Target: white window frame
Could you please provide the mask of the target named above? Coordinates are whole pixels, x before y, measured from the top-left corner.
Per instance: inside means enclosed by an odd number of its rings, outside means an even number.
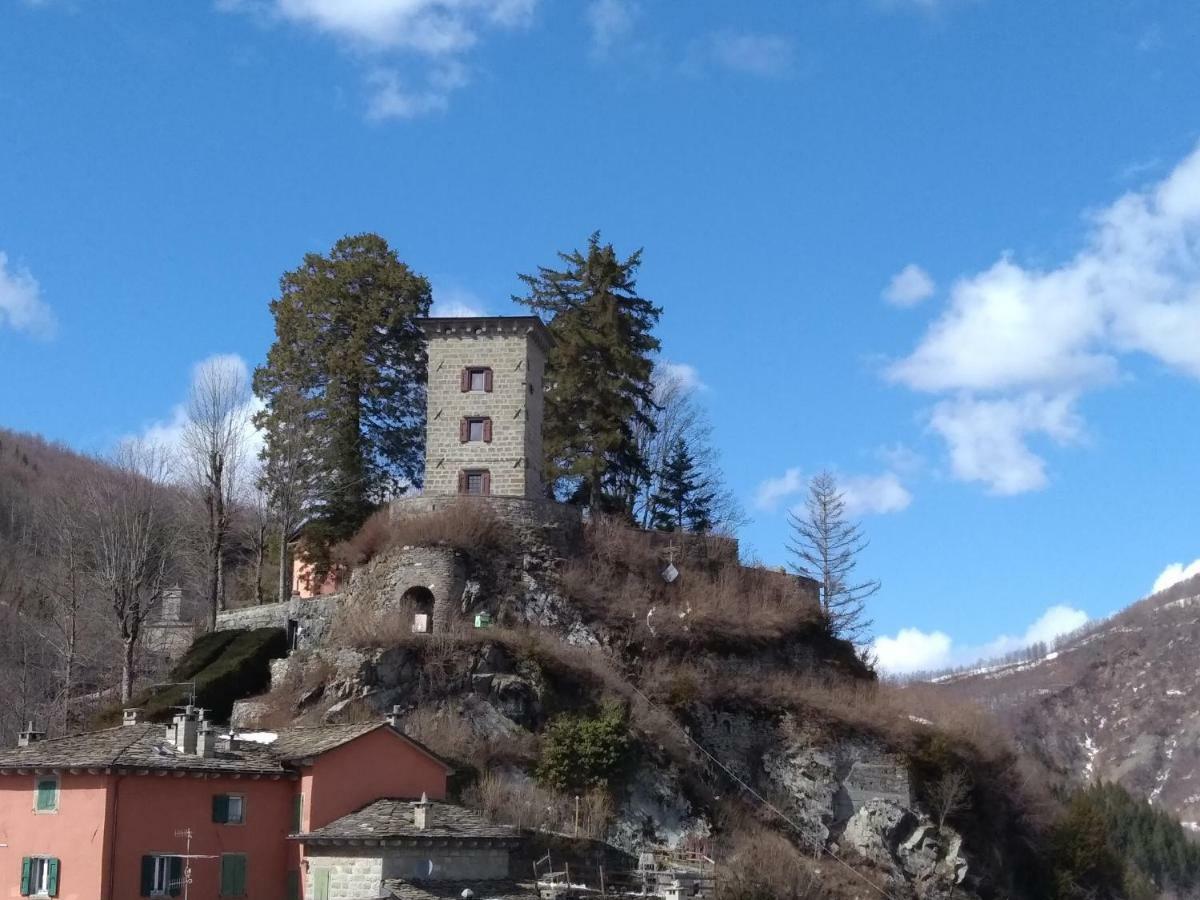
[[[51,858],[42,856],[31,856],[30,861],[30,896],[49,897],[49,885]]]
[[[227,808],[228,812],[227,820],[225,824],[232,825],[245,825],[245,808],[246,806],[244,794],[227,794],[228,802]],[[233,806],[236,801],[238,813],[237,819],[232,818],[232,814]]]
[[[155,861],[154,875],[152,881],[150,896],[170,896],[170,862],[174,855],[160,854],[152,854]]]
[[[487,367],[468,367],[468,388],[470,392],[486,392],[486,387]],[[477,388],[476,386],[476,378],[480,380]]]
[[[61,778],[57,775],[36,775],[33,796],[33,810],[35,814],[48,815],[58,813],[61,802]],[[49,809],[39,809],[38,802],[41,791],[42,782],[54,782],[54,806]]]
[[[485,433],[485,418],[481,417],[468,417],[468,425],[467,434],[468,442],[483,442]],[[476,428],[479,434],[476,437]]]

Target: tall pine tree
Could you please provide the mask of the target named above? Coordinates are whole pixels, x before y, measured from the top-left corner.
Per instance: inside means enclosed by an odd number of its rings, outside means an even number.
[[[651,526],[657,530],[705,532],[711,530],[713,523],[712,505],[713,495],[684,439],[680,437],[676,439],[657,477],[657,487],[651,499]]]
[[[256,423],[271,435],[272,417],[286,413],[276,398],[299,395],[307,400],[309,430],[316,445],[316,491],[307,535],[320,563],[320,548],[352,535],[375,507],[403,484],[419,484],[422,478],[426,372],[424,344],[415,320],[429,313],[432,293],[427,279],[410,271],[382,237],[374,234],[360,234],[339,239],[328,255],[307,254],[299,267],[281,276],[279,297],[270,302],[277,336],[264,365],[254,373],[254,392],[267,404]]]
[[[558,253],[565,268],[539,267],[537,275],[519,275],[528,288],[528,296],[512,298],[543,316],[556,340],[548,358],[544,440],[549,484],[596,509],[628,509],[628,500],[622,493],[631,472],[644,472],[646,465],[632,431],[635,421],[653,427],[644,410],[653,405],[652,356],[660,347],[653,331],[662,309],[637,294],[635,276],[642,259],[640,250],[622,261],[611,244],[601,244],[598,231],[590,236],[586,252]]]

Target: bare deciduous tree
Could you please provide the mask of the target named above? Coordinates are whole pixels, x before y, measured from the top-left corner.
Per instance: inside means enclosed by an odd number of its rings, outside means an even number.
[[[256,417],[256,424],[263,429],[265,438],[259,482],[266,494],[279,539],[279,559],[277,601],[282,602],[289,600],[291,583],[291,562],[288,545],[293,533],[300,525],[316,497],[320,454],[313,422],[318,408],[302,392],[284,388],[273,397],[271,406]]]
[[[926,787],[926,799],[939,831],[943,828],[949,816],[971,809],[971,793],[973,785],[969,773],[962,767],[947,771]]]
[[[244,367],[234,361],[218,357],[198,367],[194,375],[187,405],[187,417],[182,440],[183,463],[202,510],[203,525],[200,538],[204,561],[205,600],[209,629],[215,629],[217,612],[225,607],[224,576],[225,551],[230,529],[230,512],[236,487],[238,469],[246,456],[249,419],[249,384]]]
[[[170,496],[165,487],[168,469],[163,452],[130,442],[119,449],[111,462],[115,471],[106,478],[95,478],[85,487],[81,521],[88,543],[84,564],[85,570],[111,609],[122,644],[120,698],[124,704],[132,699],[137,672],[137,651],[144,624],[159,607],[165,589],[172,583],[172,569],[179,538],[175,512],[170,505]]]
[[[791,566],[794,572],[815,579],[820,585],[822,607],[833,633],[848,640],[860,642],[872,623],[866,615],[866,601],[881,588],[878,580],[855,581],[854,573],[859,555],[868,544],[858,524],[848,520],[844,497],[831,473],[822,471],[810,481],[803,515],[792,512],[788,519],[794,533],[787,546],[794,559]]]

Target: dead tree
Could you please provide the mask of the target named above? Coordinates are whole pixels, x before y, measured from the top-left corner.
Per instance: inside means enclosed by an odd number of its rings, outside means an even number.
[[[926,790],[926,800],[940,833],[947,819],[951,816],[971,808],[971,798],[972,784],[969,773],[963,768],[957,768],[946,772],[936,780],[929,784]]]
[[[249,387],[244,367],[227,359],[217,358],[202,365],[195,371],[187,405],[187,419],[182,438],[183,463],[202,510],[203,523],[200,536],[204,560],[205,598],[209,630],[215,630],[217,612],[225,607],[224,570],[226,546],[230,530],[230,515],[239,467],[246,453],[249,422]]]
[[[137,672],[137,650],[144,625],[160,606],[164,590],[171,584],[179,537],[176,510],[172,508],[172,497],[166,486],[167,467],[162,452],[131,442],[122,447],[111,462],[116,472],[104,479],[96,478],[85,488],[82,521],[88,544],[84,564],[86,572],[112,612],[122,645],[120,697],[123,704],[132,700]]]

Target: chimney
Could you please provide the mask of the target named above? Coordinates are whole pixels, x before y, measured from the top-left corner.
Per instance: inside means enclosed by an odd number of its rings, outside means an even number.
[[[398,705],[394,705],[391,712],[386,716],[385,720],[388,725],[397,730],[401,730],[402,712],[402,707]]]
[[[196,754],[201,757],[206,758],[213,757],[216,746],[217,740],[217,733],[212,723],[205,721],[201,721],[198,733],[196,748]]]
[[[198,725],[198,714],[195,707],[188,705],[182,711],[174,717],[172,725],[168,729],[168,739],[172,739],[176,750],[181,753],[192,754],[196,752]]]
[[[125,708],[123,711],[123,726],[131,726],[139,724],[139,717],[140,709],[136,708]]]
[[[26,730],[19,733],[18,738],[18,747],[26,747],[45,738],[45,733],[40,731],[35,730],[32,721],[30,721]]]
[[[427,795],[424,791],[420,801],[412,804],[414,813],[414,825],[417,830],[423,831],[429,828],[430,824],[430,816],[429,814],[432,804],[428,799]]]

